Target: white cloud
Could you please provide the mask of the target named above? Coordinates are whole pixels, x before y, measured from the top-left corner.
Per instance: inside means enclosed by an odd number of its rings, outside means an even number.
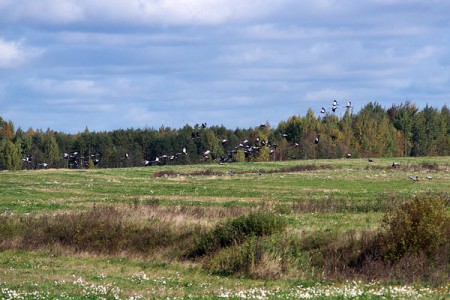
[[[94,1],[88,0],[61,0],[57,1],[43,0],[38,1],[32,0],[12,1],[4,1],[0,8],[0,15],[9,20],[20,21],[27,21],[32,20],[47,23],[72,23],[76,22],[97,23],[112,22],[116,24],[127,25],[131,24],[138,25],[146,24],[153,25],[201,25],[222,24],[229,21],[250,20],[267,14],[281,4],[274,1],[264,0],[245,1],[235,0],[98,0]]]
[[[43,79],[29,79],[26,84],[35,92],[42,95],[51,96],[61,96],[61,95],[73,97],[75,95],[81,97],[100,97],[113,96],[114,92],[108,87],[103,85],[104,83],[81,79],[65,80]]]
[[[7,41],[0,37],[0,68],[11,68],[18,67],[43,54],[44,53],[44,49],[36,47],[29,47],[25,45],[22,41]]]
[[[74,113],[79,112],[109,112],[113,111],[117,107],[112,103],[104,103],[100,100],[87,99],[73,98],[67,98],[63,99],[46,100],[46,104],[50,105],[54,110]],[[59,107],[61,109],[55,109]]]
[[[61,0],[57,1],[45,0],[36,1],[30,0],[23,0],[21,1],[6,1],[4,5],[0,5],[0,17],[11,22],[22,22],[37,21],[46,24],[54,24],[69,23],[82,20],[85,18],[84,12],[84,8],[80,6],[79,1],[73,0]]]
[[[178,25],[197,25],[220,24],[230,21],[252,19],[266,14],[270,12],[272,8],[278,5],[271,2],[275,1],[263,0],[246,1],[234,0],[141,0],[137,1],[121,0],[110,1],[105,0],[101,0],[93,2],[85,0],[84,4],[86,9],[92,16],[100,13],[105,17],[116,22],[120,20],[136,23],[147,24]]]
[[[17,42],[8,42],[0,38],[0,68],[7,68],[16,66],[22,64],[26,59],[26,53],[21,44]]]

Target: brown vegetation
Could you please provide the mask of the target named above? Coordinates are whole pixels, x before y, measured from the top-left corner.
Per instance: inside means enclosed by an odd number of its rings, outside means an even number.
[[[126,207],[108,207],[97,208],[84,212],[20,217],[1,215],[0,220],[0,249],[17,248],[29,250],[42,249],[101,255],[128,255],[169,260],[188,260],[202,265],[208,272],[224,275],[237,275],[270,279],[294,274],[302,257],[307,256],[313,276],[329,279],[365,279],[417,281],[425,281],[437,284],[446,281],[450,272],[450,218],[447,212],[448,198],[433,194],[419,194],[408,200],[401,201],[387,209],[379,231],[351,231],[344,233],[322,230],[303,234],[286,230],[286,220],[281,214],[268,212],[266,206],[252,209],[232,207],[224,208],[207,208],[184,206],[167,207],[161,205],[158,199],[152,199]],[[295,211],[323,211],[327,205],[334,205],[334,210],[338,210],[340,205],[348,208],[345,202],[329,200],[323,203],[299,204]],[[383,207],[389,203],[382,202]]]

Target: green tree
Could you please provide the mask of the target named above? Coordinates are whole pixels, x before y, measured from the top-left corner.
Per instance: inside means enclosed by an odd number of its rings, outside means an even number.
[[[319,129],[319,122],[314,113],[312,109],[308,109],[306,116],[304,117],[303,126],[303,134],[302,139],[300,142],[300,146],[301,156],[304,159],[310,159],[318,157],[317,152],[318,152],[317,148],[321,146],[316,145],[314,141],[317,135],[321,133]]]
[[[211,151],[211,153],[217,157],[218,157],[224,154],[223,147],[220,146],[219,140],[216,136],[214,132],[212,130],[208,130],[206,133],[206,148]]]
[[[19,151],[12,141],[5,139],[3,139],[0,144],[0,169],[7,170],[17,170],[21,169],[22,165],[22,162]]]
[[[433,155],[437,155],[437,138],[439,131],[439,118],[440,118],[438,110],[427,105],[424,109],[419,112],[418,113],[414,121],[413,132],[413,155],[418,156]]]
[[[440,111],[440,116],[438,124],[436,139],[437,155],[445,156],[450,155],[450,112],[448,107],[445,104]]]
[[[416,105],[411,103],[410,101],[406,101],[405,103],[398,106],[394,105],[390,108],[387,112],[396,129],[402,132],[403,136],[403,156],[407,156],[411,154],[412,147],[413,127],[414,123],[414,119],[418,111]]]
[[[245,154],[243,150],[241,149],[237,150],[233,155],[233,160],[237,162],[245,162]]]
[[[47,131],[46,133],[43,152],[45,161],[49,166],[54,167],[61,167],[62,163],[60,155],[59,147],[55,138],[51,132],[52,131]]]

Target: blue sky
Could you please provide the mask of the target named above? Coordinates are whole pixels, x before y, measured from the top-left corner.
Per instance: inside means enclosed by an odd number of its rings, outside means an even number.
[[[319,0],[313,1],[281,0],[0,0],[0,116],[25,130],[31,127],[73,133],[85,130],[98,131],[132,128],[158,128],[162,125],[177,128],[206,122],[210,125],[223,125],[230,129],[254,127],[267,121],[273,126],[293,115],[304,115],[309,107],[319,115],[321,106],[330,107],[334,98],[343,104],[351,100],[356,111],[370,101],[376,101],[386,108],[410,100],[421,108],[427,104],[439,108],[450,102],[450,1],[438,0],[419,1],[409,0]]]

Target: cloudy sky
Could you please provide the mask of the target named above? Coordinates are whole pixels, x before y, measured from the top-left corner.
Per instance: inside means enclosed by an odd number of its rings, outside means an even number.
[[[334,98],[343,104],[351,100],[356,110],[370,101],[376,101],[386,108],[410,100],[421,108],[427,104],[439,108],[450,103],[450,1],[442,0],[317,0],[313,1],[283,0],[0,0],[0,116],[25,130],[31,127],[74,133],[85,130],[98,131],[131,128],[158,128],[163,125],[175,128],[206,122],[210,125],[223,125],[230,129],[254,127],[267,121],[273,126],[293,115],[304,115],[308,108],[313,108],[318,116],[321,106],[330,107]]]

